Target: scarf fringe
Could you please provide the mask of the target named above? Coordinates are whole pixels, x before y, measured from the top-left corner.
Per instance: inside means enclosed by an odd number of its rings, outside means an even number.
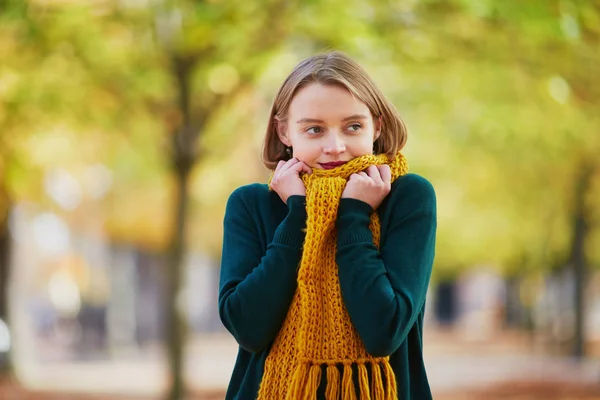
[[[360,394],[360,400],[371,400],[371,397],[369,387],[369,382],[367,368],[364,363],[359,363],[357,367],[358,369],[359,384]]]
[[[364,361],[349,363],[343,362],[343,373],[340,372],[340,367],[332,363],[327,365],[326,372],[327,382],[325,396],[327,400],[370,400],[398,400],[396,380],[394,373],[388,359],[382,360]],[[287,400],[316,400],[322,376],[322,365],[302,362],[295,368],[286,397]],[[359,393],[357,395],[353,377],[352,365],[357,364]],[[371,366],[371,379],[369,379],[367,364]]]
[[[383,365],[385,375],[386,383],[386,400],[394,400],[398,399],[397,387],[397,383],[395,377],[394,372],[389,362],[384,362]]]
[[[381,369],[378,363],[374,362],[371,366],[372,366],[372,385],[371,389],[373,398],[373,400],[385,400],[385,393],[384,386],[382,378]]]
[[[337,366],[333,364],[329,364],[327,368],[327,379],[326,400],[339,400],[340,394],[340,373]]]
[[[287,393],[286,400],[297,400],[302,398],[303,390],[305,387],[307,377],[309,370],[309,365],[306,363],[300,363],[296,368],[293,373],[289,389]]]
[[[342,389],[342,400],[357,400],[355,390],[354,383],[352,377],[353,373],[352,372],[352,368],[351,364],[346,363],[343,368]]]
[[[312,365],[309,372],[307,386],[306,384],[305,392],[303,400],[317,400],[317,393],[321,379],[321,365]]]

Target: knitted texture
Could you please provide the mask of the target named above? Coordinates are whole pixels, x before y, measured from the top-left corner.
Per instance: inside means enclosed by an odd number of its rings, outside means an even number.
[[[356,158],[331,170],[316,169],[309,175],[301,175],[306,187],[306,208],[307,212],[306,235],[297,277],[298,285],[285,320],[265,362],[264,372],[258,395],[259,400],[315,400],[322,376],[322,367],[326,367],[326,400],[394,400],[398,398],[395,375],[389,363],[389,357],[373,357],[369,355],[351,321],[342,299],[336,261],[336,236],[335,225],[340,198],[350,175],[364,170],[373,165],[389,164],[393,180],[407,173],[408,166],[403,154],[399,153],[390,160],[386,155],[368,155]],[[379,248],[380,228],[378,213],[372,212],[370,227],[375,245]],[[359,392],[356,394],[353,377],[353,364],[358,372]],[[371,371],[370,383],[368,367]]]

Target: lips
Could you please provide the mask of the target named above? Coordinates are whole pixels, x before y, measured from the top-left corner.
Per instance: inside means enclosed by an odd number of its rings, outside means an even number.
[[[324,169],[331,169],[342,165],[346,163],[345,161],[338,161],[338,162],[320,163],[319,163],[322,167]]]

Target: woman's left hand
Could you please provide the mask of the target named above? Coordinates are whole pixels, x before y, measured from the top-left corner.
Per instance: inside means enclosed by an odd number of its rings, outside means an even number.
[[[342,194],[342,198],[352,198],[363,201],[371,206],[374,210],[378,208],[381,203],[391,190],[391,171],[389,165],[386,164],[377,166],[373,165],[364,171],[357,173],[351,175]]]

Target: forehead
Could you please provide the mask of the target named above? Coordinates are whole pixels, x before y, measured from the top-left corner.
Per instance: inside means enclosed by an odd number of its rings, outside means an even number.
[[[369,108],[361,101],[353,96],[348,89],[338,85],[326,85],[315,83],[302,88],[294,95],[289,110],[290,116],[304,118],[308,117],[322,119],[333,119],[337,118],[342,119],[350,115],[359,114],[364,114],[370,116]]]

